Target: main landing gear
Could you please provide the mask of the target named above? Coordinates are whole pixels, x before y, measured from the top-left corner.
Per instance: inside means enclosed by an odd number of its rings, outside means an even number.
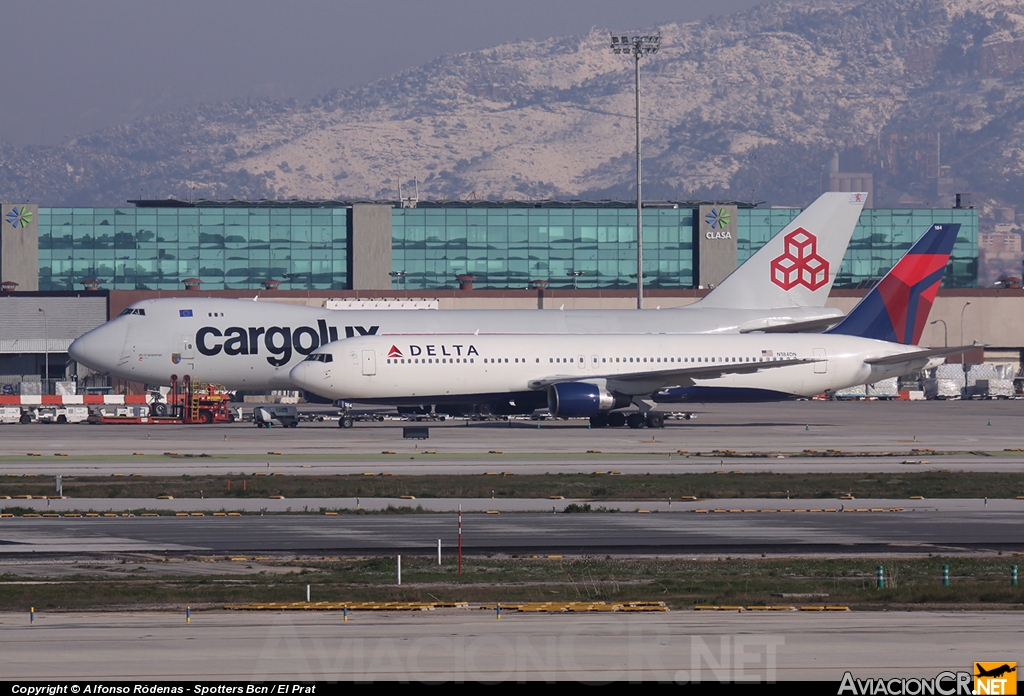
[[[663,415],[652,412],[648,413],[634,412],[627,414],[617,411],[602,413],[590,417],[591,428],[618,427],[627,426],[632,429],[649,428],[664,428],[665,420]]]

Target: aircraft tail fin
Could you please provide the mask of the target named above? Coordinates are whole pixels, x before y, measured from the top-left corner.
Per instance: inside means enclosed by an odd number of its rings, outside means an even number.
[[[707,308],[768,309],[795,307],[820,307],[824,306],[867,197],[865,193],[831,192],[823,194],[701,300],[690,306]]]
[[[922,335],[960,228],[959,223],[934,224],[838,325],[825,333],[857,336],[916,346]]]

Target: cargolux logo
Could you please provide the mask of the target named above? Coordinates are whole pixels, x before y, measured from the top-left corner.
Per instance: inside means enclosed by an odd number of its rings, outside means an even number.
[[[816,237],[803,228],[798,228],[784,237],[785,252],[770,262],[771,282],[787,291],[798,285],[802,285],[813,291],[827,284],[829,276],[829,262],[817,253],[816,247],[817,241]]]
[[[271,366],[280,367],[291,361],[294,352],[304,356],[309,354],[322,345],[339,340],[338,327],[328,326],[325,320],[317,320],[317,327],[303,326],[295,328],[274,326],[268,327],[228,327],[224,330],[211,326],[202,327],[197,331],[195,340],[198,351],[205,356],[215,356],[223,352],[227,356],[246,355],[259,355],[261,345],[268,354],[267,361]],[[376,335],[379,327],[345,326],[345,337]]]
[[[404,357],[401,351],[393,344],[389,351],[388,356],[390,358],[399,358]]]

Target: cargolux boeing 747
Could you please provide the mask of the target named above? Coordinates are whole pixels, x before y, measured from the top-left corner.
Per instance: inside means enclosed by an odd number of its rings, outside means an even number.
[[[186,297],[137,301],[117,317],[77,339],[69,348],[70,357],[92,369],[125,379],[157,385],[169,385],[171,375],[190,375],[234,389],[261,390],[293,388],[288,372],[317,348],[340,339],[369,335],[475,333],[550,334],[737,333],[778,330],[818,330],[841,319],[841,311],[823,307],[861,211],[866,194],[825,193],[703,299],[686,307],[663,310],[441,310],[337,310],[247,300]]]

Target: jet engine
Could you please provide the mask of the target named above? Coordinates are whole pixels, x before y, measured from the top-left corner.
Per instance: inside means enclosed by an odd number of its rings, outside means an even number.
[[[632,400],[627,396],[610,392],[597,385],[583,382],[566,382],[552,385],[548,388],[548,408],[552,415],[558,417],[589,417],[605,411],[628,407]]]

